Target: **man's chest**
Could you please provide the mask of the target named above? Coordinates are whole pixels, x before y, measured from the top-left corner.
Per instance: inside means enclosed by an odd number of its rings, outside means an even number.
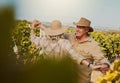
[[[92,50],[92,48],[89,43],[80,43],[82,44],[75,43],[73,46],[74,48],[78,53],[86,58],[92,58],[91,48]]]

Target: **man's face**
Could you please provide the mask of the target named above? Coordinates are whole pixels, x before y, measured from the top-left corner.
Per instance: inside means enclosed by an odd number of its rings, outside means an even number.
[[[88,28],[83,26],[76,26],[76,34],[74,35],[81,37],[87,34],[88,30]]]

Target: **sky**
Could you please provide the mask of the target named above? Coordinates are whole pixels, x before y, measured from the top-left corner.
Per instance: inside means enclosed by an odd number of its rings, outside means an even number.
[[[119,28],[120,26],[120,0],[0,0],[0,5],[4,5],[3,3],[7,4],[11,4],[14,5],[16,12],[16,18],[19,19],[27,20],[32,21],[35,19],[37,19],[41,21],[42,22],[51,22],[53,20],[61,20],[62,24],[63,23],[73,24],[73,22],[78,22],[81,17],[84,17],[90,20],[91,20],[91,26],[103,26],[108,27]]]

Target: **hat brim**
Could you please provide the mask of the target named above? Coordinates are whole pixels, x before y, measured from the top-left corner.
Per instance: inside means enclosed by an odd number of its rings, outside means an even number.
[[[90,26],[86,26],[84,27],[89,27],[89,32],[93,32],[94,31],[92,27]],[[78,23],[73,22],[74,25],[79,26],[84,26],[82,25],[81,25]]]
[[[90,27],[89,30],[89,32],[93,32],[94,31],[92,27]]]
[[[55,35],[59,35],[65,32],[68,28],[69,27],[63,27],[59,29],[55,30],[54,30],[49,27],[50,28],[47,28],[44,30],[47,36],[48,35],[52,36]]]

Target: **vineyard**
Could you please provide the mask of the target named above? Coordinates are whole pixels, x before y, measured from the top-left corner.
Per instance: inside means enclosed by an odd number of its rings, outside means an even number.
[[[115,83],[115,81],[120,82],[120,61],[117,62],[113,61],[119,58],[120,58],[120,33],[118,32],[101,31],[95,31],[90,34],[92,38],[94,38],[99,44],[103,52],[105,57],[112,63],[110,64],[114,64],[114,67],[112,71],[108,71],[107,75],[103,76],[105,77],[99,78],[99,83],[107,83],[107,81],[111,81],[111,82]],[[30,22],[29,22],[25,20],[18,20],[17,22],[16,20],[15,27],[12,33],[13,49],[15,53],[15,54],[17,57],[17,62],[20,63],[25,64],[34,63],[40,59],[41,58],[41,54],[40,47],[39,49],[36,45],[32,44],[31,45],[30,38]],[[70,33],[75,32],[75,29],[73,28],[69,28],[66,32],[66,33]],[[38,29],[34,29],[35,31],[36,36],[43,36],[41,35],[40,34],[40,30]]]
[[[107,57],[110,61],[110,59],[119,57],[120,55],[120,34],[116,33],[103,32],[97,31],[92,33],[91,32],[91,37],[92,37],[99,43],[101,48],[104,53],[105,57]]]
[[[1,40],[0,47],[1,45],[0,54],[0,83],[77,83],[77,72],[76,74],[77,69],[76,64],[68,57],[64,58],[60,63],[59,61],[45,60],[42,58],[41,49],[39,48],[35,45],[30,42],[30,22],[25,20],[18,20],[14,22],[15,18],[14,17],[14,12],[12,8],[8,7],[7,8],[0,10],[0,16],[1,28],[0,32]],[[91,35],[99,44],[100,45],[105,57],[111,62],[111,70],[110,70],[103,76],[98,78],[98,82],[95,83],[120,83],[120,58],[119,60],[120,54],[120,31],[94,31]],[[44,36],[44,34],[40,34],[41,31],[39,29],[35,29],[36,35],[37,36]],[[75,29],[73,28],[69,28],[66,32],[66,33],[70,33],[75,32]]]
[[[25,55],[29,55],[34,53],[33,52],[35,53],[36,49],[36,46],[32,44],[31,45],[30,38],[30,25],[29,27],[30,23],[30,22],[23,20],[25,21],[16,21],[15,29],[13,30],[12,37],[14,45],[18,46],[17,47],[17,53],[21,55],[19,56],[23,56],[20,58],[27,58],[30,57]],[[104,52],[104,56],[107,58],[109,59],[107,60],[111,60],[111,63],[113,59],[120,57],[120,33],[113,32],[103,31],[95,31],[90,34],[92,38],[94,38],[99,44],[103,52]],[[73,28],[68,28],[68,31],[67,29],[66,33],[70,33],[75,32],[75,29]],[[35,29],[35,32],[36,36],[40,36],[40,31],[39,29]]]

